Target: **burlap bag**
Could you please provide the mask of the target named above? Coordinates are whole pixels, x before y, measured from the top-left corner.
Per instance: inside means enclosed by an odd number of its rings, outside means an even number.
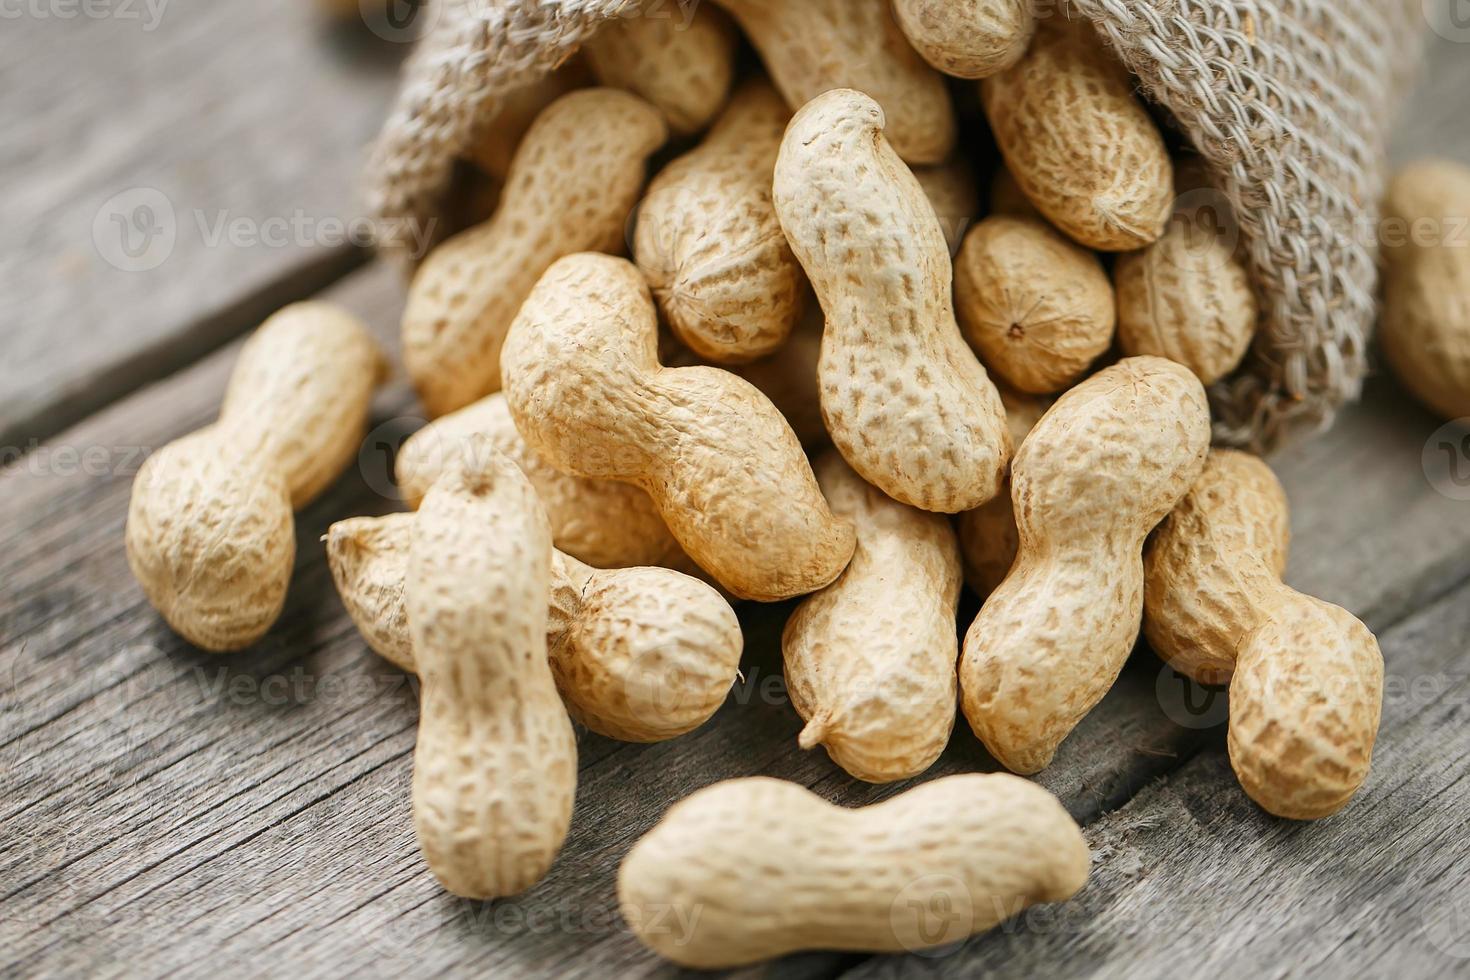
[[[1220,190],[1232,203],[1264,314],[1258,340],[1244,368],[1211,391],[1218,440],[1265,451],[1292,432],[1325,428],[1339,405],[1357,396],[1366,368],[1366,348],[1375,313],[1376,265],[1373,233],[1384,176],[1383,149],[1393,110],[1417,61],[1423,22],[1419,0],[1071,0],[1069,9],[1049,8],[1045,14],[1089,17],[1157,103],[1168,109],[1213,169]],[[422,229],[436,215],[450,184],[454,160],[475,142],[477,121],[491,117],[501,94],[558,66],[609,17],[634,14],[643,0],[441,0],[426,13],[432,25],[406,66],[401,92],[373,155],[369,178],[370,203],[391,242],[408,221]]]

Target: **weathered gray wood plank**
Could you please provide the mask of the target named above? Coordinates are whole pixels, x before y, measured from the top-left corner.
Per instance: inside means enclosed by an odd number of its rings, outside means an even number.
[[[317,4],[292,1],[173,0],[163,3],[15,4],[0,33],[0,88],[7,94],[6,135],[0,150],[7,220],[0,224],[0,321],[6,336],[5,379],[0,388],[0,446],[9,458],[145,382],[182,367],[257,322],[276,304],[313,293],[364,260],[363,252],[332,238],[334,224],[358,216],[356,184],[364,147],[377,130],[396,77],[393,60],[403,45],[378,41],[364,30],[328,29]],[[123,222],[136,255],[123,251]]]
[[[1236,975],[1263,976],[1451,976],[1470,968],[1470,818],[1465,805],[1470,795],[1470,726],[1465,725],[1470,691],[1465,655],[1470,632],[1470,587],[1462,586],[1380,637],[1388,667],[1383,726],[1368,783],[1346,810],[1316,824],[1274,820],[1239,792],[1224,751],[1214,746],[1086,831],[1094,856],[1093,879],[1072,903],[1032,914],[939,957],[875,958],[853,970],[851,977],[1087,976],[1128,978]]]

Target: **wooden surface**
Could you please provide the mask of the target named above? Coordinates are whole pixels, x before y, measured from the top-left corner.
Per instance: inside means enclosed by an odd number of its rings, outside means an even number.
[[[718,717],[692,735],[656,746],[627,746],[581,732],[578,798],[571,835],[549,878],[520,899],[481,905],[446,896],[421,864],[409,819],[408,794],[417,705],[413,682],[366,650],[335,598],[317,539],[336,518],[397,509],[384,449],[421,423],[401,381],[380,394],[360,464],[298,519],[299,558],[286,614],[266,641],[242,655],[206,656],[177,640],[146,605],[126,569],[121,532],[132,477],[145,453],[212,419],[238,344],[207,353],[273,308],[360,263],[351,249],[185,247],[152,273],[48,275],[49,263],[89,244],[92,212],[77,202],[179,174],[179,199],[267,214],[304,207],[348,210],[354,157],[381,111],[392,57],[310,26],[309,4],[175,4],[150,39],[108,25],[18,24],[1,38],[7,82],[74,119],[71,144],[49,144],[37,119],[0,161],[23,222],[9,224],[0,293],[18,341],[0,393],[0,431],[54,434],[0,474],[0,975],[257,974],[289,970],[330,975],[642,975],[674,973],[631,940],[615,910],[617,861],[668,806],[703,784],[752,773],[793,779],[843,804],[865,804],[903,789],[863,785],[794,743],[799,724],[781,689],[777,638],[787,607],[745,609],[745,676]],[[1332,432],[1272,460],[1294,501],[1291,583],[1357,612],[1380,634],[1391,680],[1372,777],[1346,812],[1313,825],[1269,819],[1241,794],[1223,754],[1222,700],[1186,692],[1145,648],[1040,778],[1084,825],[1095,854],[1093,879],[1078,898],[933,955],[871,958],[814,953],[746,971],[749,975],[1142,976],[1333,971],[1412,976],[1470,969],[1470,859],[1466,648],[1470,635],[1470,505],[1437,491],[1419,461],[1436,423],[1382,378]],[[1395,152],[1470,156],[1462,99],[1470,74],[1470,47],[1442,43]],[[371,264],[320,292],[358,311],[393,348],[403,291],[393,272]],[[995,767],[961,720],[945,758],[925,777]]]

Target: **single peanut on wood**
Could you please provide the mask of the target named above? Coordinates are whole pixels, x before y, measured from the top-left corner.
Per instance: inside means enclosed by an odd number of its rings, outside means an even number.
[[[894,13],[904,33],[917,51],[933,67],[952,76],[969,79],[983,78],[1009,67],[1022,57],[1035,32],[1036,17],[1030,0],[894,0]]]
[[[955,264],[955,306],[960,327],[985,364],[1008,384],[1024,393],[1047,394],[1072,386],[1111,345],[1116,319],[1113,288],[1097,256],[1079,247],[1038,220],[993,215],[969,231]]]
[[[234,651],[253,644],[265,634],[281,613],[295,558],[294,513],[321,493],[355,458],[363,437],[373,390],[386,374],[386,363],[376,342],[356,318],[325,303],[301,303],[286,307],[267,320],[242,347],[216,423],[163,447],[143,464],[134,482],[125,532],[129,566],[150,602],[181,637],[208,651]]]
[[[1407,166],[1392,179],[1384,204],[1384,307],[1379,336],[1385,358],[1401,382],[1421,402],[1443,418],[1456,419],[1470,416],[1470,168],[1444,160],[1424,160]]]
[[[742,634],[734,612],[713,588],[687,575],[661,568],[597,570],[563,553],[552,552],[547,640],[549,660],[557,686],[571,717],[596,733],[625,741],[650,742],[674,737],[698,727],[718,709],[735,681],[742,649]],[[328,561],[342,601],[366,641],[377,653],[408,672],[417,670],[403,596],[413,515],[395,514],[380,518],[354,518],[333,524],[327,539]]]
[[[741,363],[765,356],[781,348],[801,315],[806,292],[805,277],[782,233],[772,202],[771,183],[776,158],[790,113],[781,97],[764,81],[744,85],[708,136],[696,149],[674,161],[654,179],[640,208],[634,243],[636,261],[653,290],[654,297],[676,336],[700,357],[719,363]]]
[[[807,722],[798,739],[803,750],[822,744],[835,762],[857,778],[879,783],[908,778],[926,770],[945,748],[954,724],[958,644],[954,625],[962,579],[956,537],[946,518],[900,504],[864,482],[830,449],[815,465],[818,480],[836,515],[854,523],[858,541],[852,562],[836,581],[803,601],[787,622],[782,640],[787,688],[796,711]]]
[[[499,451],[514,460],[534,486],[548,514],[556,548],[599,569],[668,564],[680,567],[687,561],[648,495],[632,485],[615,481],[578,478],[560,472],[528,447],[517,431],[503,393],[497,393],[432,422],[404,442],[395,459],[395,478],[409,506],[416,508],[426,492],[458,454],[480,455]]]
[[[516,425],[528,444],[556,467],[582,477],[623,480],[648,491],[673,535],[693,559],[738,597],[770,601],[808,593],[832,581],[848,563],[854,547],[853,528],[831,515],[795,434],[768,399],[753,386],[726,371],[708,367],[666,368],[659,363],[657,315],[647,285],[631,262],[601,255],[581,253],[553,264],[522,308],[504,349],[504,388]]]
[[[1047,767],[1063,739],[1112,686],[1138,636],[1143,602],[1142,548],[1146,536],[1186,493],[1203,468],[1210,441],[1210,415],[1203,386],[1189,370],[1159,357],[1127,358],[1089,378],[1062,396],[1025,438],[1011,468],[1011,490],[1020,543],[1016,559],[1004,581],[989,597],[966,635],[960,669],[963,709],[972,727],[995,758],[1012,771],[1029,774]]]
[[[680,10],[681,5],[652,0],[630,14],[613,17],[585,46],[589,65],[602,85],[632,91],[662,111],[673,133],[688,134],[703,130],[726,104],[734,75],[734,58],[738,40],[734,27],[722,12],[705,6],[693,6],[686,17]]]
[[[898,155],[911,164],[938,164],[949,157],[956,141],[956,125],[951,99],[942,76],[925,64],[903,35],[886,0],[716,0],[732,14],[756,47],[773,81],[794,111],[830,89],[849,88],[864,92],[880,104],[893,123],[888,135]]]
[[[984,81],[981,88],[983,106],[1011,175],[1029,200],[1058,228],[1085,247],[1108,251],[1138,249],[1160,237],[1170,213],[1173,195],[1172,166],[1159,131],[1133,93],[1131,78],[1087,24],[1057,16],[1042,19],[1027,54],[1013,67]]]
[[[1145,634],[1151,646],[1175,669],[1204,684],[1230,683],[1229,750],[1232,764],[1247,793],[1271,814],[1298,819],[1323,818],[1342,807],[1366,778],[1380,718],[1384,662],[1373,634],[1345,610],[1295,591],[1281,581],[1290,536],[1286,496],[1267,464],[1242,451],[1214,450],[1200,478],[1151,537],[1145,553]]]
[[[619,90],[593,89],[574,92],[556,101],[537,119],[516,154],[499,208],[490,221],[457,235],[435,249],[420,268],[410,288],[403,323],[404,361],[427,410],[435,416],[454,411],[500,388],[500,349],[515,314],[541,274],[559,257],[582,250],[621,250],[627,218],[643,185],[646,158],[664,142],[668,130],[659,112],[643,100]]]
[[[775,172],[775,201],[781,223],[816,292],[826,319],[820,370],[823,414],[836,447],[861,476],[897,500],[925,510],[952,513],[977,507],[999,492],[1011,451],[1002,405],[994,385],[959,333],[953,309],[951,258],[935,211],[913,174],[884,139],[884,112],[870,97],[848,89],[823,94],[798,112],[787,131]]]
[[[412,808],[418,843],[433,874],[448,891],[464,898],[487,899],[520,893],[544,876],[561,847],[569,825],[577,776],[576,739],[546,657],[552,545],[549,525],[532,486],[509,458],[493,454],[476,465],[461,459],[436,482],[413,521],[404,595],[411,645],[422,688],[412,790]]]
[[[760,777],[730,780],[702,789],[672,807],[623,859],[618,878],[619,909],[636,937],[654,951],[686,967],[710,969],[734,967],[806,949],[904,953],[950,944],[990,928],[1034,904],[1069,899],[1086,883],[1090,868],[1089,850],[1075,822],[1052,795],[1034,783],[1006,774],[963,774],[933,781],[861,810],[837,807],[795,783]],[[943,929],[934,930],[933,909],[944,909]]]

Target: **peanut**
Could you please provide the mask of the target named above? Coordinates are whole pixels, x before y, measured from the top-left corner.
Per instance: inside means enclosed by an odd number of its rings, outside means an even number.
[[[717,592],[701,581],[668,569],[640,568],[600,571],[560,552],[552,551],[547,634],[548,655],[556,685],[572,718],[596,733],[624,741],[649,742],[671,738],[697,728],[719,708],[735,680],[743,639],[735,614]],[[329,564],[344,606],[371,648],[409,673],[416,670],[403,595],[413,514],[396,514],[381,518],[355,518],[333,524],[326,539]]]
[[[860,476],[899,501],[926,510],[951,513],[974,508],[998,493],[1011,448],[996,388],[961,336],[953,312],[951,262],[937,215],[918,182],[884,139],[884,112],[868,95],[846,89],[822,94],[799,111],[788,128],[775,171],[775,202],[783,229],[814,288],[826,318],[820,368],[822,411],[835,445]]]
[[[1233,252],[1233,246],[1201,222],[1197,213],[1179,210],[1162,237],[1142,250],[1120,256],[1115,268],[1119,346],[1128,356],[1149,354],[1166,357],[1191,369],[1206,386],[1227,375],[1240,364],[1256,331],[1258,309],[1247,270]]]
[[[1133,94],[1132,81],[1090,27],[1082,22],[1053,17],[1042,20],[1027,54],[1015,66],[984,81],[981,88],[983,106],[1010,173],[1029,200],[1058,228],[1085,247],[1108,251],[1137,249],[1159,238],[1171,211],[1172,166],[1158,129]]]
[[[721,11],[698,5],[687,18],[677,16],[660,2],[626,16],[614,18],[585,46],[590,67],[602,85],[625,89],[647,100],[663,113],[673,133],[688,134],[704,130],[726,104],[734,76],[734,59],[738,40],[734,27]]]
[[[1283,817],[1312,820],[1340,809],[1366,779],[1379,720],[1383,685],[1383,660],[1374,636],[1345,610],[1295,591],[1281,581],[1289,541],[1288,503],[1279,482],[1264,461],[1243,452],[1215,449],[1199,479],[1152,536],[1145,552],[1145,634],[1151,646],[1176,670],[1206,684],[1230,683],[1229,750],[1232,764],[1246,792],[1267,811]]]
[[[897,503],[863,481],[830,449],[814,466],[820,486],[838,516],[853,522],[858,543],[851,563],[835,582],[803,601],[787,622],[782,640],[787,688],[796,711],[807,722],[798,739],[803,750],[822,744],[836,763],[857,778],[879,783],[908,778],[927,770],[945,748],[954,724],[958,644],[954,625],[962,579],[955,534],[945,518]]]
[[[937,164],[949,157],[956,141],[956,124],[950,97],[942,77],[927,66],[905,39],[886,0],[716,0],[732,14],[754,44],[774,82],[793,111],[833,88],[850,88],[867,93],[880,104],[894,123],[889,138],[898,155],[911,164]]]
[[[632,263],[594,253],[565,257],[550,268],[521,309],[505,348],[504,387],[515,423],[528,444],[561,470],[580,476],[628,481],[648,492],[675,538],[694,560],[737,597],[768,601],[804,594],[831,582],[849,562],[854,546],[853,528],[832,516],[794,433],[769,400],[750,384],[725,371],[707,367],[666,368],[659,363],[657,315],[646,284]]]
[[[591,84],[592,77],[584,58],[575,57],[556,70],[511,91],[501,98],[493,116],[481,122],[481,135],[470,147],[468,160],[486,174],[502,183],[507,179],[516,150],[535,121],[546,108],[564,95]]]
[[[826,444],[828,437],[821,411],[818,376],[824,321],[820,308],[817,303],[809,299],[803,303],[804,314],[783,347],[774,354],[751,363],[732,367],[733,372],[752,384],[768,397],[786,419],[804,446],[810,449]]]
[[[404,361],[427,409],[434,417],[458,409],[499,388],[501,345],[519,307],[546,268],[560,256],[584,250],[614,250],[622,248],[626,219],[643,185],[646,158],[664,142],[668,129],[656,109],[626,92],[592,88],[563,96],[541,114],[517,151],[499,208],[491,220],[452,238],[430,253],[411,285],[403,322]]]
[[[734,967],[808,948],[899,953],[946,945],[988,929],[1032,904],[1065,900],[1080,890],[1089,875],[1090,853],[1077,825],[1052,795],[1034,783],[1006,774],[963,774],[936,780],[860,810],[833,806],[797,784],[762,777],[728,780],[701,790],[673,806],[624,858],[618,877],[618,904],[634,935],[652,950],[684,966],[705,969]],[[948,911],[946,927],[935,934],[927,912],[938,904]]]
[[[176,633],[197,646],[212,651],[235,651],[258,641],[279,618],[296,556],[293,510],[306,506],[354,460],[364,434],[373,389],[386,374],[386,361],[366,328],[352,315],[323,303],[299,303],[277,312],[245,343],[235,366],[217,423],[165,446],[144,462],[134,482],[125,535],[129,566],[147,597]]]
[[[1019,546],[1019,538],[1008,484],[1005,490],[980,507],[957,516],[956,528],[964,566],[966,584],[983,600],[995,590],[1010,570]],[[1008,426],[1014,444],[1019,448],[1030,431],[1052,404],[1050,399],[1019,394],[1002,387],[999,394],[1006,409]]]
[[[978,191],[971,165],[963,156],[957,155],[945,164],[913,168],[914,175],[937,213],[950,255],[957,253],[968,231],[977,220],[979,209]]]
[[[978,79],[992,75],[1013,65],[1022,57],[1035,32],[1035,17],[1030,0],[894,0],[894,10],[897,21],[912,45],[932,67],[949,75],[967,79]]]
[[[634,486],[610,480],[585,479],[561,473],[528,447],[516,429],[503,393],[498,393],[438,419],[406,440],[395,459],[395,477],[408,505],[414,508],[456,455],[499,451],[514,460],[536,489],[548,513],[556,548],[599,569],[666,564],[682,565],[686,559],[648,495]]]
[[[548,602],[552,545],[549,525],[533,488],[512,460],[493,454],[476,465],[463,459],[447,470],[426,497],[413,525],[406,572],[405,601],[413,656],[422,683],[420,717],[414,760],[412,811],[419,845],[432,872],[448,891],[464,898],[487,899],[520,893],[544,876],[562,845],[569,826],[577,776],[576,738],[567,712],[558,695],[547,659]]]
[[[781,231],[771,198],[772,171],[790,113],[778,94],[763,81],[744,85],[701,145],[665,168],[652,182],[640,209],[634,244],[635,259],[651,286],[656,300],[675,335],[701,358],[720,363],[742,363],[766,356],[782,347],[801,315],[806,292],[805,278]]]
[[[1071,387],[1111,345],[1116,319],[1113,289],[1097,257],[1036,220],[993,215],[969,231],[955,264],[955,306],[961,330],[987,366],[1008,384],[1024,393],[1047,394]]]
[[[980,611],[965,637],[960,669],[963,710],[972,727],[996,759],[1014,772],[1033,773],[1047,767],[1063,739],[1112,686],[1138,636],[1142,611],[1143,575],[1141,555],[1145,537],[1186,493],[1203,468],[1210,440],[1210,415],[1203,387],[1190,371],[1162,358],[1142,357],[1120,360],[1064,394],[1025,438],[1012,466],[1011,489],[1020,542],[1014,565]]]
[[[1392,179],[1384,204],[1385,230],[1384,306],[1380,334],[1383,354],[1397,377],[1418,400],[1442,417],[1452,420],[1470,416],[1470,232],[1466,231],[1470,213],[1470,168],[1444,160],[1424,160],[1408,165]]]

